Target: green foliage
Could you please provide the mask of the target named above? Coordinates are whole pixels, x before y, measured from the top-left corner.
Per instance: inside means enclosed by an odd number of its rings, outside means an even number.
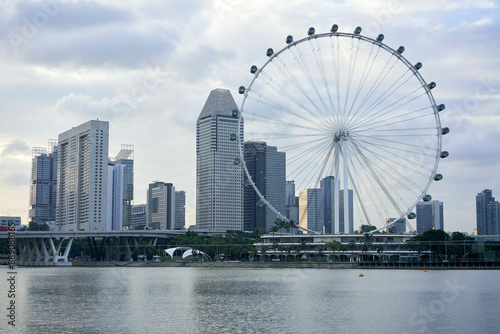
[[[376,229],[376,227],[371,225],[361,225],[360,229],[360,233],[366,233],[372,231]]]

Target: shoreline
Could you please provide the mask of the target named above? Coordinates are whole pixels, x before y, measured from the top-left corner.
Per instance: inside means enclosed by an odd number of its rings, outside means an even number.
[[[151,261],[141,262],[136,261],[132,262],[124,261],[77,261],[58,266],[53,264],[41,265],[35,263],[31,264],[17,264],[16,267],[88,267],[92,268],[101,267],[132,267],[137,268],[146,267],[150,268],[155,267],[186,267],[209,268],[282,268],[292,269],[294,268],[313,269],[388,269],[419,270],[429,269],[438,270],[500,270],[500,263],[498,262],[438,263],[407,263],[403,262],[399,263],[363,263],[321,262],[317,263],[313,262],[241,262],[237,261],[227,262],[158,262]]]

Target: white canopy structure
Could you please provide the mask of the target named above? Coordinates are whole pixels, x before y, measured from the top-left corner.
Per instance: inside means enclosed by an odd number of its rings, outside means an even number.
[[[190,247],[176,247],[172,248],[166,249],[164,251],[165,256],[169,255],[173,260],[174,258],[173,256],[176,250],[184,250],[182,257],[184,259],[190,256],[199,255],[201,255],[208,260],[211,260],[211,257],[207,254],[206,253],[199,250],[194,250]]]

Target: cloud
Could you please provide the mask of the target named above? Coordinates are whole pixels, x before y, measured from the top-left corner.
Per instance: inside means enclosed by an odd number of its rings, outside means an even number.
[[[2,156],[12,155],[19,154],[23,154],[27,153],[30,149],[30,148],[23,140],[19,139],[13,139],[6,145],[2,151]]]

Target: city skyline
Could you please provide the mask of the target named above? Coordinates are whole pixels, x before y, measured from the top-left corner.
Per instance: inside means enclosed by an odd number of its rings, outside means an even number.
[[[248,69],[252,64],[261,65],[266,61],[265,50],[269,47],[282,48],[286,35],[305,36],[308,28],[313,25],[319,32],[328,31],[331,24],[338,23],[341,31],[351,32],[358,25],[364,28],[363,34],[372,37],[381,32],[386,36],[385,43],[391,47],[406,46],[405,56],[412,61],[421,61],[424,65],[421,71],[427,79],[436,81],[435,99],[448,106],[441,114],[443,126],[450,126],[451,133],[443,139],[443,148],[450,152],[450,157],[439,164],[444,180],[431,186],[429,194],[446,204],[446,229],[471,232],[475,226],[475,194],[486,188],[499,192],[498,161],[499,151],[495,144],[498,140],[499,118],[494,117],[499,93],[498,78],[499,61],[496,57],[499,37],[494,34],[499,15],[498,4],[482,1],[477,3],[447,2],[388,6],[379,2],[364,3],[352,2],[333,5],[302,3],[286,4],[260,4],[219,2],[215,4],[164,4],[154,6],[137,3],[126,7],[121,4],[67,4],[32,36],[14,48],[8,38],[2,39],[2,104],[0,111],[3,120],[0,137],[2,215],[21,216],[26,224],[29,193],[31,148],[42,145],[61,132],[91,119],[102,119],[110,122],[110,152],[118,151],[121,143],[133,143],[137,151],[135,170],[135,203],[145,203],[145,188],[152,179],[168,179],[187,192],[186,226],[195,224],[195,165],[193,128],[200,109],[210,90],[217,87],[230,89],[238,106],[242,99],[236,94],[237,86],[247,85],[251,78]],[[22,36],[23,16],[29,20],[42,8],[35,3],[18,2],[0,13],[5,31]],[[81,34],[91,34],[85,45],[81,46]],[[96,9],[105,13],[98,19],[91,19]],[[115,44],[123,47],[101,49],[102,45]],[[144,27],[143,32],[136,30],[137,25]],[[272,14],[260,16],[262,10]],[[234,17],[246,17],[243,21]]]

